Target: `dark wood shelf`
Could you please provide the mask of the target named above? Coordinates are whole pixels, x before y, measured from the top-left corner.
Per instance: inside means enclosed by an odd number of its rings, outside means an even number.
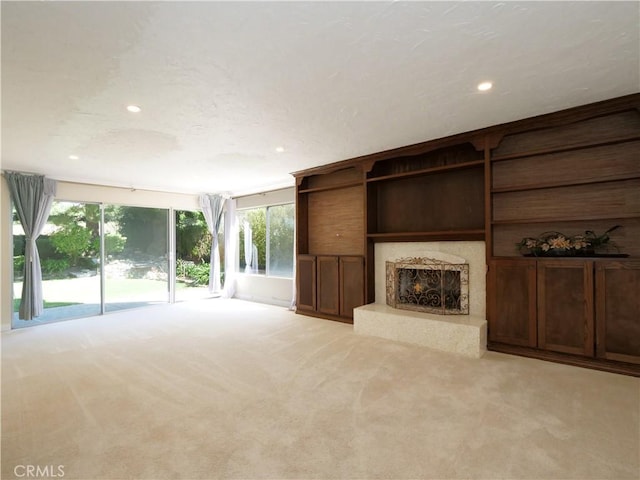
[[[502,155],[496,155],[491,157],[491,162],[496,162],[543,155],[566,152],[603,146],[613,145],[640,140],[640,135],[627,135],[614,139],[610,139],[603,141],[594,141],[577,144],[559,148],[556,147],[537,150],[533,150],[521,152]]]
[[[640,350],[633,339],[640,330],[637,321],[638,301],[636,284],[640,278],[640,245],[636,240],[640,234],[640,156],[640,112],[635,103],[616,111],[608,111],[587,116],[565,117],[534,128],[508,132],[497,143],[491,154],[486,190],[488,209],[486,213],[488,278],[487,293],[488,349],[501,352],[619,373],[640,376]],[[624,226],[623,231],[610,236],[618,249],[609,254],[582,256],[524,256],[516,246],[521,239],[543,231],[559,231],[571,236],[590,230],[603,232],[615,225]]]
[[[543,184],[529,185],[525,185],[510,187],[491,188],[491,193],[498,193],[496,194],[505,193],[516,192],[545,189],[562,188],[575,186],[606,183],[619,181],[640,179],[640,176],[636,175],[613,175],[596,179],[567,182],[560,182],[562,181],[555,182],[551,181]]]
[[[413,171],[368,178],[365,180],[368,183],[390,180],[427,175],[444,172],[471,168],[483,166],[484,164],[484,160],[478,160],[476,161],[433,167]]]
[[[515,254],[513,255],[495,255],[489,259],[491,260],[496,259],[501,260],[508,259],[517,260],[515,259],[526,260],[532,260],[536,261],[540,260],[545,261],[556,261],[560,260],[577,261],[590,260],[599,261],[606,260],[621,261],[625,262],[631,260],[635,260],[637,259],[626,254],[597,254],[590,256],[539,256]]]
[[[297,193],[302,194],[310,193],[327,191],[340,189],[354,187],[359,186],[363,186],[365,182],[359,181],[355,182],[349,182],[332,185],[303,189],[299,189]]]
[[[499,220],[492,220],[491,225],[511,225],[528,224],[551,223],[576,222],[591,221],[598,221],[609,220],[614,221],[618,219],[624,220],[625,219],[636,219],[640,218],[638,215],[634,214],[615,214],[617,215],[606,218],[599,216],[590,217],[586,216],[582,217],[562,217],[556,216],[547,218],[527,219]]]
[[[356,258],[365,258],[365,256],[361,254],[357,253],[351,254],[350,253],[344,254],[335,255],[331,253],[327,253],[318,252],[314,253],[298,253],[297,256],[300,257],[306,257],[331,256],[338,256]]]
[[[465,240],[485,240],[485,229],[472,229],[470,230],[455,230],[441,231],[419,232],[406,232],[384,233],[371,233],[367,234],[367,238],[372,241],[377,242],[414,241],[430,241]]]

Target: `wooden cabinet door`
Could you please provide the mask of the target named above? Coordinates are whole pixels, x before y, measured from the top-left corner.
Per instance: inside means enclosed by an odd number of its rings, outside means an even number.
[[[364,258],[359,256],[341,256],[339,261],[340,285],[340,316],[349,318],[353,318],[353,309],[364,304]]]
[[[489,302],[488,331],[489,341],[521,346],[535,347],[537,343],[536,310],[536,260],[520,259],[501,259],[491,261],[489,268],[489,281],[488,286]]]
[[[317,311],[323,313],[333,315],[339,315],[339,263],[338,256],[317,256]]]
[[[311,255],[298,255],[297,260],[297,283],[296,287],[297,291],[297,308],[301,310],[315,311],[316,307],[316,257]]]
[[[640,364],[640,261],[596,261],[596,353],[598,357],[611,360]]]
[[[594,356],[594,298],[593,261],[587,260],[568,259],[564,260],[538,260],[537,275],[538,299],[538,348],[552,351],[589,356]]]

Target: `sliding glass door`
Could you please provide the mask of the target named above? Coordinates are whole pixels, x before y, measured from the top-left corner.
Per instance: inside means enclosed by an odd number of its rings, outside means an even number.
[[[105,311],[111,311],[159,303],[169,302],[168,224],[168,209],[107,205],[104,209],[105,241],[104,250],[105,292]]]
[[[20,320],[18,313],[22,292],[25,238],[23,229],[14,211],[13,232],[13,328],[86,316],[96,315],[101,312],[101,300],[100,223],[101,213],[99,204],[61,201],[54,201],[47,223],[37,241],[42,271],[44,310],[41,316],[29,321]]]
[[[167,209],[61,201],[55,200],[48,222],[37,242],[42,265],[43,281],[44,313],[33,320],[26,321],[18,319],[18,308],[21,300],[25,237],[15,211],[13,225],[14,262],[13,275],[14,311],[13,328],[73,318],[97,315],[108,312],[170,301],[171,275],[175,272],[175,301],[181,301],[210,296],[208,288],[212,237],[208,230],[202,212],[185,210],[171,211]],[[169,265],[170,235],[170,213],[174,216],[176,261],[175,265]],[[224,231],[219,233],[220,253],[224,256]]]
[[[175,210],[176,248],[176,273],[175,296],[176,301],[204,298],[210,296],[208,288],[210,273],[210,261],[212,236],[207,227],[206,221],[201,211]]]

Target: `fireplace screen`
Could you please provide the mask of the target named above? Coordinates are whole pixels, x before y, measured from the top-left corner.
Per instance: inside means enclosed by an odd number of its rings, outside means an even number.
[[[386,290],[387,304],[396,308],[442,314],[468,314],[468,290],[469,264],[454,264],[429,258],[405,258],[391,262],[386,262]]]

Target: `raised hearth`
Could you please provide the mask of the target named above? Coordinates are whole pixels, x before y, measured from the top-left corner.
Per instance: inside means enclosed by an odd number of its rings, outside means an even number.
[[[354,331],[359,334],[374,336],[435,349],[468,357],[477,358],[481,357],[486,350],[486,331],[487,321],[483,318],[467,315],[446,316],[427,313],[395,309],[387,305],[374,303],[367,305],[361,306],[354,309]]]

